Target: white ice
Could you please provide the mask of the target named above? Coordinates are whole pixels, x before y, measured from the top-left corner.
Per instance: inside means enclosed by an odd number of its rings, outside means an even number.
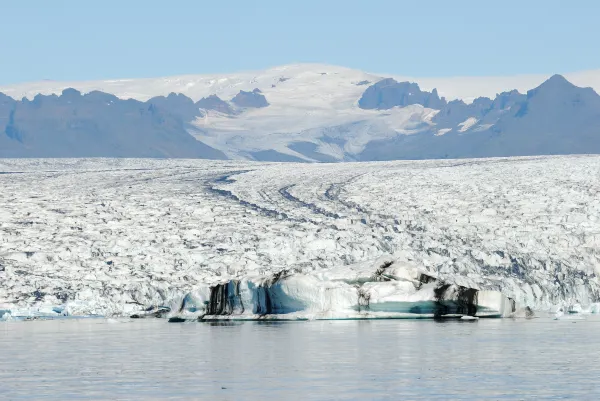
[[[0,160],[0,310],[13,316],[129,315],[157,306],[177,307],[188,293],[198,304],[194,313],[201,313],[210,297],[210,287],[236,280],[247,284],[250,300],[256,287],[284,269],[290,273],[280,285],[285,296],[281,310],[288,312],[295,303],[297,317],[326,316],[355,316],[369,298],[367,314],[399,314],[433,300],[433,287],[418,287],[415,272],[426,272],[438,281],[479,290],[478,313],[508,311],[511,298],[519,308],[550,310],[561,304],[564,310],[579,304],[582,311],[597,312],[600,233],[599,156],[573,156],[313,165],[171,160],[76,159],[72,160]],[[385,261],[395,262],[382,280],[375,273]]]

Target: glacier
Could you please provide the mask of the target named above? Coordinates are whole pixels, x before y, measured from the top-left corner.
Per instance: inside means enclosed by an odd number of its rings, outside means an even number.
[[[118,159],[0,159],[0,319],[87,316],[166,317],[176,319],[335,319],[529,316],[549,312],[599,312],[600,186],[597,179],[600,169],[600,157],[585,155],[476,159],[322,164],[273,163],[238,161]]]

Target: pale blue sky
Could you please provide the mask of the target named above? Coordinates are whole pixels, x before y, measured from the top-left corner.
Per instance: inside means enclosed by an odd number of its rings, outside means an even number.
[[[330,63],[374,72],[416,76],[509,75],[527,73],[557,73],[600,68],[600,1],[516,0],[489,1],[485,0],[442,1],[356,0],[231,0],[227,1],[177,0],[166,1],[150,0],[1,0],[0,8],[0,84],[46,79],[69,80],[133,77],[146,77],[192,73],[229,72],[262,68],[296,62]]]

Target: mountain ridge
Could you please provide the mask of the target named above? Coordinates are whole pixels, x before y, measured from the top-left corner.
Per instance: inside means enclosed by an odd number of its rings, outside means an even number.
[[[163,158],[198,158],[225,159],[225,154],[195,139],[187,132],[184,120],[177,114],[157,106],[159,99],[152,99],[147,102],[141,102],[132,99],[122,100],[113,95],[96,91],[84,94],[72,88],[63,90],[61,95],[38,95],[32,100],[25,99],[18,101],[0,100],[0,157],[140,157]],[[185,100],[176,96],[171,98],[171,102]]]
[[[120,98],[132,98],[145,101],[155,96],[166,95],[172,92],[184,94],[195,101],[212,94],[216,94],[223,98],[231,99],[240,89],[250,91],[257,87],[256,82],[270,81],[268,86],[282,84],[291,78],[296,79],[303,75],[314,73],[339,76],[356,86],[371,84],[386,78],[392,78],[400,82],[417,82],[423,90],[431,91],[436,87],[440,96],[450,100],[461,99],[468,104],[478,97],[493,97],[499,93],[516,89],[523,93],[530,89],[538,86],[549,78],[549,74],[528,74],[504,76],[465,76],[443,77],[422,77],[385,73],[372,73],[335,65],[308,63],[299,63],[271,67],[263,70],[242,71],[233,73],[195,74],[188,74],[149,78],[134,78],[76,81],[61,81],[47,80],[0,85],[0,91],[16,99],[26,97],[31,99],[37,94],[60,94],[63,89],[71,87],[85,93],[96,90],[114,94]],[[590,87],[600,92],[600,69],[564,73],[560,74],[578,87]],[[239,89],[227,91],[233,86]]]
[[[466,102],[461,99],[445,99],[436,88],[423,90],[417,82],[399,81],[392,77],[380,78],[347,69],[329,69],[323,68],[308,70],[274,69],[275,74],[256,75],[247,82],[240,83],[233,78],[224,82],[214,81],[209,88],[222,88],[195,100],[184,94],[172,92],[152,97],[144,102],[132,99],[124,100],[113,94],[92,91],[84,95],[77,89],[63,89],[60,95],[38,95],[18,101],[0,94],[0,156],[6,157],[9,146],[28,138],[22,153],[44,156],[44,152],[31,152],[34,127],[22,128],[27,125],[22,113],[10,112],[14,105],[39,105],[37,113],[42,113],[41,105],[56,101],[77,102],[82,99],[96,101],[100,120],[106,117],[102,103],[118,104],[129,117],[112,115],[114,123],[102,131],[114,143],[127,142],[126,150],[111,155],[107,142],[96,135],[90,139],[104,143],[106,156],[129,157],[200,157],[281,161],[319,162],[527,155],[579,153],[583,152],[600,153],[598,122],[600,96],[591,88],[579,88],[561,75],[554,75],[524,94],[514,89],[498,93],[492,98],[481,96]],[[119,118],[129,121],[132,107],[144,109],[156,118],[137,119],[139,125],[118,126]],[[67,154],[73,157],[95,155],[76,146],[71,127],[60,132],[79,153]],[[167,152],[160,130],[168,127],[174,141]],[[48,119],[43,127],[52,126],[74,118],[59,114],[51,124]],[[194,136],[204,149],[190,152],[189,139]],[[149,136],[140,135],[140,129],[154,132]],[[88,133],[79,128],[78,134],[84,139]],[[134,149],[136,140],[143,152]],[[96,130],[97,121],[89,126]],[[63,154],[56,150],[48,155]],[[190,83],[178,82],[187,88]],[[20,155],[15,149],[10,155]],[[95,117],[89,114],[88,123]]]

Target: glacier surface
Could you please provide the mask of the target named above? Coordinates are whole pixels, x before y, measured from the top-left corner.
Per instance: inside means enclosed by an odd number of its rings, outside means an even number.
[[[114,159],[0,159],[0,319],[42,316],[176,316],[184,318],[229,319],[399,318],[455,315],[488,316],[530,315],[532,311],[597,311],[600,295],[598,279],[600,240],[600,156],[555,156],[484,159],[324,164],[265,163],[233,161]]]

